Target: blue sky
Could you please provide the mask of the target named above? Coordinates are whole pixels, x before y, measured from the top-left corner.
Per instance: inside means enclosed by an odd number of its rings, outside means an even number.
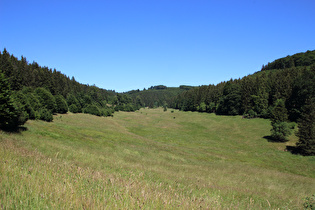
[[[31,63],[35,60],[39,65],[54,68],[84,84],[96,85],[101,88],[113,90],[120,92],[135,89],[141,89],[160,84],[172,87],[183,85],[203,85],[214,84],[231,79],[240,78],[260,70],[261,66],[278,58],[297,53],[315,49],[315,0],[309,0],[194,0],[92,0],[87,1],[79,0],[57,0],[51,1],[41,0],[0,0],[0,51],[6,48],[8,52],[19,58],[23,55]]]

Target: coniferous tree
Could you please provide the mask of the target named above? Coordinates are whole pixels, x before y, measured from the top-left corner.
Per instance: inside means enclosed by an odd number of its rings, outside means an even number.
[[[101,112],[97,106],[95,105],[87,105],[87,107],[83,109],[83,112],[86,113],[98,116],[101,116]]]
[[[49,91],[44,88],[37,88],[35,91],[36,95],[37,95],[39,100],[41,104],[45,109],[50,110],[53,114],[56,110],[56,102],[54,96]]]
[[[81,106],[77,98],[72,94],[68,94],[66,101],[67,101],[67,105],[69,106],[69,111],[74,113],[78,113],[81,112]]]
[[[241,94],[242,108],[242,112],[244,113],[248,113],[248,111],[253,109],[253,105],[251,104],[252,100],[252,96],[254,95],[255,89],[255,82],[253,78],[249,77],[244,77],[241,82]]]
[[[69,111],[73,113],[79,113],[80,112],[78,106],[75,104],[71,104],[69,107]]]
[[[53,116],[51,110],[45,109],[47,108],[40,108],[39,113],[39,119],[45,121],[49,122],[53,121]]]
[[[315,65],[312,65],[309,70],[307,69],[302,69],[300,75],[297,76],[294,81],[292,86],[292,93],[289,99],[288,98],[289,115],[289,119],[293,121],[298,121],[296,120],[300,118],[302,107],[304,106],[307,99],[308,98],[315,95]]]
[[[15,107],[11,97],[10,85],[9,84],[3,73],[0,70],[0,128],[3,129],[14,129],[18,127],[19,125],[23,125],[25,123],[27,119],[23,116],[23,113]]]
[[[68,106],[66,101],[62,95],[57,95],[55,96],[56,106],[56,112],[59,113],[63,114],[68,112]]]
[[[35,119],[36,117],[35,111],[32,107],[28,100],[26,95],[21,91],[16,91],[15,93],[14,91],[12,98],[13,96],[15,106],[23,112],[25,112],[25,117],[28,119]]]
[[[226,83],[223,90],[223,95],[219,103],[217,112],[218,114],[229,115],[236,115],[240,114],[241,108],[241,99],[240,88],[239,84],[238,84],[234,82],[230,81]]]
[[[277,141],[286,141],[288,136],[291,134],[291,131],[287,122],[288,118],[287,110],[286,110],[284,101],[282,99],[278,99],[276,102],[275,106],[272,113],[271,126],[272,124],[271,134],[272,138]]]
[[[315,98],[311,98],[306,101],[306,105],[304,106],[302,110],[301,117],[299,120],[298,125],[299,131],[298,129],[297,136],[299,137],[299,141],[297,142],[297,146],[303,155],[315,155]]]

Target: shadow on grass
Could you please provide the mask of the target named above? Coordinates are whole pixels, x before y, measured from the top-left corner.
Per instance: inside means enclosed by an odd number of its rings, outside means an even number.
[[[303,155],[303,153],[300,148],[299,148],[296,146],[286,146],[286,149],[292,153],[292,154],[299,155]]]
[[[286,150],[290,152],[295,155],[303,155],[303,156],[305,155],[301,149],[299,147],[295,146],[286,146]],[[268,142],[277,143],[283,143],[288,142],[288,140],[284,141],[278,140],[275,139],[270,136],[265,136],[262,138],[267,139]]]
[[[267,139],[268,142],[277,143],[284,143],[288,141],[289,140],[283,140],[285,141],[281,140],[275,139],[271,136],[265,136],[262,138]]]
[[[5,132],[12,133],[20,133],[24,131],[27,131],[27,127],[21,126],[15,128],[11,128],[1,129]]]

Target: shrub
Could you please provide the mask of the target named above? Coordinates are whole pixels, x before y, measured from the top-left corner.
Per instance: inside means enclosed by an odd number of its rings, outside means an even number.
[[[197,108],[199,112],[206,112],[207,108],[206,104],[203,102],[197,107]]]
[[[49,122],[53,121],[53,116],[51,111],[45,108],[41,108],[39,111],[39,119],[45,121]]]
[[[69,107],[69,111],[73,113],[78,113],[79,111],[79,109],[76,104],[71,104]]]
[[[82,108],[79,101],[73,94],[69,94],[67,97],[66,102],[67,100],[67,104],[69,107],[69,111],[75,113],[78,113],[82,111],[81,108]],[[76,110],[75,108],[76,111],[71,111],[70,108],[70,107],[72,104],[76,106]]]
[[[62,95],[57,95],[55,96],[56,106],[56,112],[59,113],[63,114],[68,112],[68,106],[66,101]]]
[[[125,104],[124,107],[124,111],[131,112],[135,111],[134,107],[132,106],[134,105],[127,103],[129,104]]]
[[[101,108],[101,115],[106,117],[107,116],[113,116],[112,112],[113,114],[113,110],[107,108],[103,108],[102,110]]]
[[[86,113],[98,116],[101,116],[101,113],[99,109],[96,105],[89,105],[85,108],[84,108],[83,112]]]
[[[40,109],[41,105],[39,99],[32,93],[27,93],[26,96],[30,105],[34,111],[38,111]]]
[[[246,114],[242,117],[250,119],[252,118],[256,118],[257,117],[257,113],[251,109],[251,110],[248,111],[247,114]]]
[[[295,122],[292,122],[288,123],[289,128],[291,129],[295,129],[296,125],[296,123]]]
[[[35,111],[31,103],[31,102],[33,98],[29,99],[28,96],[32,94],[31,93],[27,94],[24,94],[23,91],[17,91],[19,92],[15,92],[13,95],[15,106],[19,108],[22,111],[27,113],[27,117],[25,114],[24,117],[26,117],[29,119],[36,119]],[[36,100],[34,100],[34,104],[36,103]],[[36,105],[33,106],[37,107],[36,106]],[[38,100],[37,101],[38,103]]]
[[[291,131],[287,122],[277,122],[272,124],[271,135],[274,140],[281,141],[287,141],[287,135],[288,137],[291,133]]]
[[[37,95],[40,102],[43,108],[50,110],[51,112],[55,112],[56,110],[56,104],[54,96],[51,93],[51,92],[43,88],[37,88],[35,91],[36,95]]]

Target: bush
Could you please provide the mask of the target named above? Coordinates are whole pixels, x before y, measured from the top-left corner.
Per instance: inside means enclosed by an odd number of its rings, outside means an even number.
[[[86,113],[98,116],[101,116],[101,113],[99,109],[96,105],[89,105],[85,108],[84,108],[83,112]]]
[[[13,95],[15,106],[23,112],[25,112],[28,114],[23,116],[26,117],[28,118],[26,119],[36,119],[35,112],[35,111],[30,102],[32,100],[28,98],[28,94],[26,95],[21,91],[17,91],[19,92],[15,92]],[[35,101],[34,103],[36,103]]]
[[[73,113],[78,113],[79,111],[79,109],[76,104],[71,104],[69,107],[69,111]]]
[[[39,111],[39,119],[45,121],[49,122],[53,121],[53,116],[50,110],[49,110],[45,108],[41,108]]]
[[[35,91],[36,95],[37,95],[40,102],[43,108],[50,110],[51,112],[55,112],[56,110],[56,104],[54,96],[51,93],[51,92],[43,88],[37,88]]]
[[[124,111],[128,112],[132,112],[136,110],[135,109],[132,104],[125,104],[124,107]]]
[[[288,124],[289,128],[293,130],[294,128],[295,130],[296,124],[295,122],[291,122],[289,123]]]
[[[26,96],[30,105],[34,111],[38,111],[40,109],[41,105],[39,99],[32,93],[27,93]]]
[[[266,119],[267,119],[271,118],[272,114],[271,115],[272,111],[272,107],[268,107],[267,109],[263,109],[260,114],[259,117]]]
[[[102,116],[106,116],[105,117],[109,116],[113,116],[112,112],[113,114],[113,110],[107,108],[103,108],[101,111]]]
[[[256,118],[257,117],[257,113],[251,109],[251,110],[248,111],[248,113],[251,119],[252,118]]]
[[[201,112],[206,112],[207,111],[207,107],[205,103],[203,101],[197,108],[198,111]]]
[[[67,97],[66,101],[68,106],[69,106],[69,111],[74,113],[78,113],[82,111],[81,108],[82,108],[79,101],[73,94],[69,94]],[[75,105],[76,107],[75,112],[70,110],[70,106],[72,105]]]
[[[279,122],[275,123],[272,123],[271,135],[274,140],[283,142],[286,141],[287,141],[287,135],[288,137],[291,133],[291,129],[290,131],[289,124],[286,122]]]
[[[56,106],[56,112],[59,113],[63,114],[68,112],[68,106],[66,101],[62,95],[57,95],[55,96]]]
[[[251,109],[251,110],[248,111],[247,114],[246,114],[242,117],[250,119],[252,118],[256,118],[257,117],[257,113]]]

